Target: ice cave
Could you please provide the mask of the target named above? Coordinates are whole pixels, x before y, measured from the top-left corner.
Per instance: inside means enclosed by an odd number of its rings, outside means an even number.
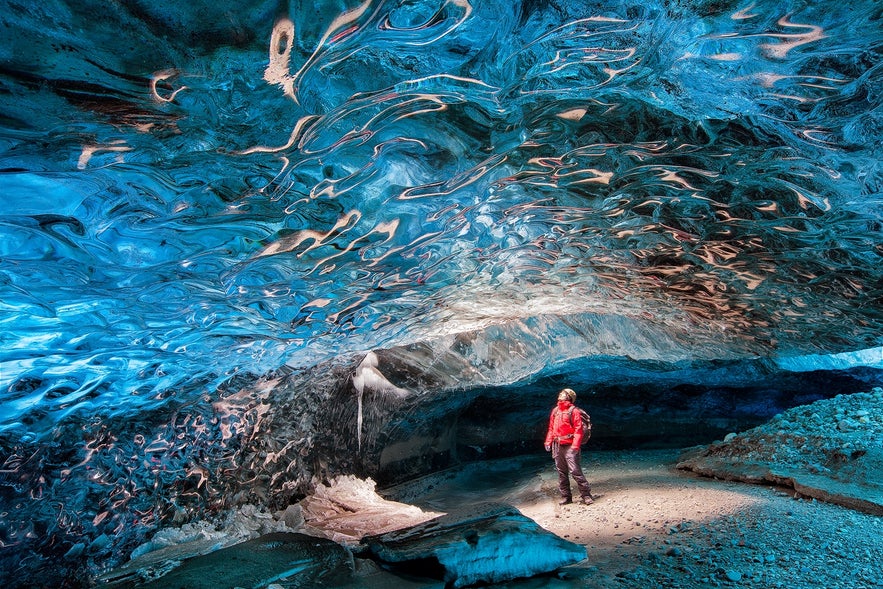
[[[5,588],[430,588],[883,587],[883,176],[883,3],[876,0],[179,0],[0,0],[0,580]],[[542,440],[560,389],[572,388],[594,427],[580,459],[597,499],[593,505],[558,505],[557,474]]]

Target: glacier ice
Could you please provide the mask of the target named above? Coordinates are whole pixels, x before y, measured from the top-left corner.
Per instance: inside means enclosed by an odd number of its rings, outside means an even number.
[[[4,337],[0,383],[6,394],[0,428],[38,437],[67,415],[148,410],[173,395],[191,398],[242,371],[260,374],[283,365],[310,366],[333,357],[549,315],[598,315],[664,332],[695,332],[689,355],[712,345],[719,358],[823,354],[875,347],[880,344],[880,10],[872,0],[833,8],[812,3],[623,3],[391,2],[292,4],[282,15],[264,1],[240,5],[109,8],[56,0],[31,14],[5,2],[4,70],[2,286]],[[609,342],[627,346],[631,329]],[[586,355],[605,352],[590,339]],[[652,355],[655,341],[640,346]]]
[[[615,394],[650,381],[673,388],[686,380],[723,391],[816,370],[879,369],[883,329],[881,8],[875,0],[839,3],[708,0],[605,1],[366,0],[157,3],[49,0],[36,6],[0,0],[0,306],[0,498],[23,509],[0,530],[0,542],[14,549],[43,545],[46,563],[84,538],[113,537],[116,544],[87,553],[93,564],[146,541],[159,522],[194,517],[245,502],[287,502],[312,480],[339,471],[367,476],[384,464],[421,471],[417,447],[427,456],[457,453],[452,417],[494,396],[526,393],[512,405],[529,412],[530,389],[568,377]],[[327,404],[345,431],[325,442]]]

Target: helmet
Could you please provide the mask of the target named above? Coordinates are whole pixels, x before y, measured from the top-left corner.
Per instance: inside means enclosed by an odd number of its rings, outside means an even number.
[[[572,403],[574,403],[576,399],[576,392],[569,388],[563,388],[559,394],[559,399],[563,395],[565,395],[567,399]]]

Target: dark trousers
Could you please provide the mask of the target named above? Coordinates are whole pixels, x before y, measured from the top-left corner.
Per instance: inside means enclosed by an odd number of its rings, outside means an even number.
[[[562,445],[556,442],[552,446],[552,454],[559,477],[559,489],[560,493],[563,498],[572,498],[569,475],[576,481],[581,497],[587,497],[591,496],[591,491],[590,486],[582,471],[580,464],[580,460],[581,452],[579,447],[573,448],[569,445]]]

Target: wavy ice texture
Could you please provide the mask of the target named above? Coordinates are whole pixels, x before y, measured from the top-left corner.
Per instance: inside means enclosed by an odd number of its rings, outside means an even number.
[[[2,11],[2,95],[0,223],[0,429],[23,440],[45,437],[68,415],[133,415],[169,403],[196,399],[237,373],[260,374],[283,365],[309,366],[340,355],[440,338],[493,327],[517,341],[524,326],[558,314],[605,326],[605,337],[574,343],[551,328],[525,366],[620,351],[634,358],[663,359],[770,357],[848,352],[882,344],[881,143],[881,16],[878,2],[665,2],[619,3],[475,1],[292,3],[285,15],[269,2],[238,3],[234,13],[221,3],[106,5],[58,0],[25,10],[10,2]]]

